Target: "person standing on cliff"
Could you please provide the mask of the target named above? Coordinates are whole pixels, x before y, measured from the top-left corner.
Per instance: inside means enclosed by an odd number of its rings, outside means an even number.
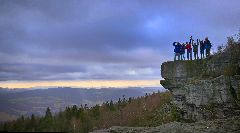
[[[206,57],[209,57],[210,55],[210,51],[212,46],[210,41],[209,41],[208,37],[206,37],[204,43],[206,51]]]
[[[198,49],[199,43],[197,38],[197,43],[194,43],[192,44],[193,48],[194,58],[195,60],[198,59]]]
[[[174,51],[175,53],[174,60],[175,62],[176,58],[177,56],[179,61],[180,59],[180,51],[181,53],[180,49],[181,51],[181,46],[179,42],[174,42],[173,45],[175,47]]]
[[[185,60],[185,45],[184,42],[181,46],[181,60]]]
[[[186,42],[187,55],[187,59],[190,60],[192,60],[192,50],[190,42],[188,42],[190,43]]]
[[[194,40],[193,39],[191,35],[190,37],[190,42],[189,40],[190,45],[193,45]]]
[[[199,39],[200,45],[200,50],[201,58],[202,60],[205,56],[204,57],[205,44],[202,42],[204,41]]]

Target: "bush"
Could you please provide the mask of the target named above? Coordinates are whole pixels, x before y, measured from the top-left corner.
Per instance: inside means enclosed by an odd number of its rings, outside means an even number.
[[[224,75],[227,76],[232,76],[238,74],[239,68],[238,66],[234,64],[229,64],[231,65],[227,65],[224,69]]]

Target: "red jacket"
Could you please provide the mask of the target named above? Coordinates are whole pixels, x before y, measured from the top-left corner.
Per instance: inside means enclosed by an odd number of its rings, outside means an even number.
[[[192,50],[191,45],[192,44],[187,44],[186,47],[187,50]]]

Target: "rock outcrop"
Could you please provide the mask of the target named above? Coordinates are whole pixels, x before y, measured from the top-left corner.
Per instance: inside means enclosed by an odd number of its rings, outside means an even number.
[[[184,61],[172,61],[163,63],[161,67],[161,73],[164,80],[160,81],[161,85],[172,93],[173,97],[172,104],[176,106],[180,115],[180,122],[173,122],[154,127],[121,127],[115,126],[108,129],[94,131],[101,133],[151,133],[155,132],[164,133],[210,133],[214,132],[223,133],[227,132],[230,133],[240,133],[240,45],[238,44],[234,46],[230,46],[222,53],[211,56],[204,60]]]
[[[195,121],[204,120],[208,120],[220,118],[225,118],[238,115],[240,114],[240,55],[232,55],[228,53],[216,55],[204,60],[184,61],[176,61],[166,62],[162,64],[161,68],[161,72],[162,76],[165,80],[161,80],[160,82],[164,88],[168,89],[172,93],[174,98],[173,102],[179,109],[182,120]]]

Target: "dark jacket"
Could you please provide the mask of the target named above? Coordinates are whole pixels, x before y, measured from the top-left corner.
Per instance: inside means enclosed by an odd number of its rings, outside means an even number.
[[[204,51],[205,47],[205,43],[204,45],[203,41],[200,41],[200,51]]]
[[[184,55],[185,51],[185,45],[183,45],[185,44],[181,45],[181,53],[183,53]]]
[[[204,41],[205,49],[211,49],[212,46],[209,40],[208,39]]]
[[[198,44],[193,44],[192,47],[193,45],[193,50],[194,52],[198,52]]]
[[[175,46],[174,52],[176,53],[180,53],[181,51],[181,47],[180,43],[176,42],[175,43],[174,41],[173,46]]]

